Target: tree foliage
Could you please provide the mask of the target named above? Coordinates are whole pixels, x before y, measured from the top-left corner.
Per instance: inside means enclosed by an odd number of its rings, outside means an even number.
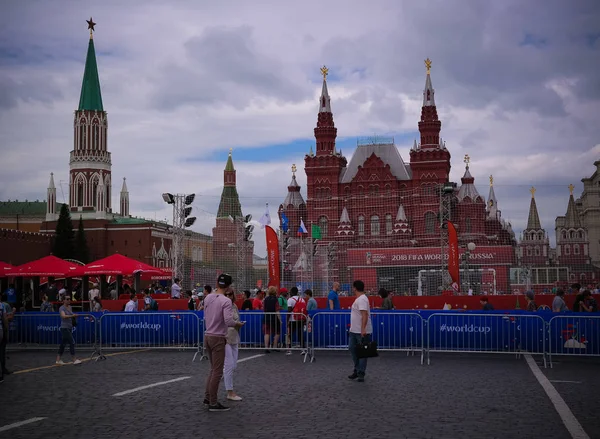
[[[69,208],[66,204],[62,204],[57,224],[52,251],[54,256],[64,259],[75,257],[75,237],[71,218]]]
[[[77,232],[75,238],[75,259],[86,264],[90,262],[89,251],[86,235],[85,234],[84,225],[81,215],[80,217]]]

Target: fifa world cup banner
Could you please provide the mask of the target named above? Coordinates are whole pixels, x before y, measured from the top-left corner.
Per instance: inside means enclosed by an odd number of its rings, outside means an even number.
[[[265,226],[268,264],[269,281],[267,286],[275,286],[279,291],[280,285],[280,266],[279,243],[276,231],[271,226]]]
[[[448,229],[448,269],[450,276],[452,280],[452,287],[455,292],[460,292],[460,263],[459,256],[458,237],[456,229],[452,222],[448,221],[447,225]]]

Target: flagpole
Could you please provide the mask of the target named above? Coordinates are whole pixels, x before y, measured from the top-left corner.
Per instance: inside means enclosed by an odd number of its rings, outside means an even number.
[[[301,228],[302,223],[303,225],[303,220],[301,216],[301,222],[299,227],[300,232],[301,244],[300,249],[301,247],[301,251],[300,258],[304,252],[303,239],[303,234]],[[300,267],[301,271],[300,281],[301,285],[301,290],[303,287],[303,274],[304,270],[301,263]]]
[[[314,243],[314,238],[312,235],[313,228],[313,224],[311,221],[311,290],[315,291],[314,286],[314,282],[315,262],[314,248],[316,245],[315,241]]]

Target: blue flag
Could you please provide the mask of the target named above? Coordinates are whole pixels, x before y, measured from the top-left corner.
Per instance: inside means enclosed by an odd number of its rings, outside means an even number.
[[[284,233],[287,233],[288,231],[288,227],[289,221],[286,215],[282,211],[281,216],[281,227]]]

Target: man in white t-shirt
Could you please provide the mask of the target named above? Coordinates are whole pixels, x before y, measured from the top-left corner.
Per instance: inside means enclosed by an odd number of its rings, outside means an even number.
[[[174,299],[180,299],[181,297],[181,286],[178,284],[180,283],[180,279],[175,277],[173,285],[171,287],[171,298]]]
[[[368,298],[365,294],[364,289],[364,283],[357,279],[353,284],[353,291],[356,297],[351,309],[351,323],[349,333],[349,347],[354,365],[354,369],[352,374],[347,377],[352,380],[356,379],[360,382],[364,382],[364,380],[367,364],[367,358],[358,358],[356,351],[359,344],[371,341],[371,335],[373,331],[370,313],[370,306]]]
[[[129,302],[127,303],[125,307],[124,312],[136,312],[138,309],[137,297],[135,293],[131,293]]]
[[[94,307],[94,298],[99,296],[100,292],[98,288],[98,284],[94,282],[93,287],[90,291],[89,289],[88,295],[90,304],[90,311],[93,311]]]

